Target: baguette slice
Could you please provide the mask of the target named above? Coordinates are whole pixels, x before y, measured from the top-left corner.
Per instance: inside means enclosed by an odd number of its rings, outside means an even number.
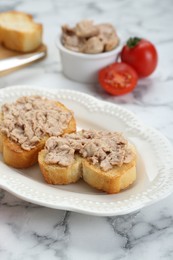
[[[133,160],[129,163],[124,163],[121,167],[115,166],[110,170],[106,172],[105,172],[99,168],[91,164],[88,160],[82,158],[83,180],[91,186],[95,188],[106,192],[110,194],[112,194],[117,193],[126,188],[134,182],[136,178],[136,156],[134,147],[131,146],[134,152],[133,155]]]
[[[47,151],[43,150],[39,152],[38,160],[39,164],[42,174],[44,178],[47,183],[56,185],[57,184],[68,184],[77,182],[80,178],[82,174],[82,166],[81,159],[79,156],[75,156],[75,160],[73,164],[69,165],[68,167],[64,167],[57,165],[46,164],[45,161],[46,152]]]
[[[42,25],[34,22],[32,16],[24,13],[23,12],[13,11],[8,11],[10,12],[5,12],[0,14],[0,43],[2,43],[6,48],[17,51],[22,52],[28,52],[32,51],[36,49],[41,45],[42,41]]]
[[[25,150],[22,149],[20,145],[9,138],[5,135],[1,133],[0,134],[0,151],[3,155],[3,159],[6,164],[15,168],[27,168],[33,165],[38,162],[38,154],[44,147],[46,141],[49,137],[50,136],[45,136],[34,148],[29,151]],[[74,118],[72,114],[72,118],[69,123],[67,128],[63,130],[63,134],[68,133],[72,133],[76,131],[76,123]],[[66,111],[70,111],[69,109],[65,107],[62,103],[58,102],[57,101],[57,106],[61,107],[62,110]],[[2,115],[1,113],[0,120],[3,120]]]

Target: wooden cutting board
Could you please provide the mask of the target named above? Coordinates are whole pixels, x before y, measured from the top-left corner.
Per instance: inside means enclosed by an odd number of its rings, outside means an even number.
[[[29,54],[27,53],[23,53],[15,51],[10,50],[1,45],[0,46],[0,60],[2,61],[4,59],[17,56],[25,54]],[[31,64],[36,62],[40,60],[40,59],[36,61],[34,61],[31,63],[23,65],[17,68],[14,68],[2,73],[0,73],[0,76],[3,76],[12,72],[20,69],[27,66],[31,65]],[[29,52],[32,53],[37,53],[41,51],[43,51],[45,54],[46,55],[42,58],[41,59],[45,58],[47,54],[47,46],[44,44],[43,43],[40,47],[33,52]]]

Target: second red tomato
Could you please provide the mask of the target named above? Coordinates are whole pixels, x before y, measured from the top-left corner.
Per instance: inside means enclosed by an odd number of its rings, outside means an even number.
[[[121,59],[124,63],[125,62],[134,68],[140,78],[146,77],[153,73],[153,72],[156,68],[158,61],[158,56],[157,51],[154,45],[150,42],[144,39],[136,38],[137,37],[133,38],[130,38],[127,42],[127,43],[123,48],[121,54]]]

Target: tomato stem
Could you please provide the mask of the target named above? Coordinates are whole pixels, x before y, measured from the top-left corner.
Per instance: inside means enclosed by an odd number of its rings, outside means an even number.
[[[133,38],[129,38],[129,40],[127,42],[127,46],[130,48],[132,48],[136,46],[139,42],[140,40],[141,42],[141,38],[135,37]]]

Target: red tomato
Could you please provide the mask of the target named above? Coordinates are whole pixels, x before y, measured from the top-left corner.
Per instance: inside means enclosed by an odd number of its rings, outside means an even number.
[[[110,94],[115,95],[122,95],[132,91],[135,87],[137,83],[138,78],[137,74],[133,68],[127,64],[123,63],[114,63],[100,70],[99,75],[99,82],[102,87]]]
[[[127,42],[127,43],[123,48],[121,54],[121,58],[122,62],[125,62],[134,68],[138,74],[140,78],[149,76],[156,68],[158,62],[158,58],[157,51],[153,44],[150,42],[144,39],[136,38],[137,37],[133,38],[130,38]]]

